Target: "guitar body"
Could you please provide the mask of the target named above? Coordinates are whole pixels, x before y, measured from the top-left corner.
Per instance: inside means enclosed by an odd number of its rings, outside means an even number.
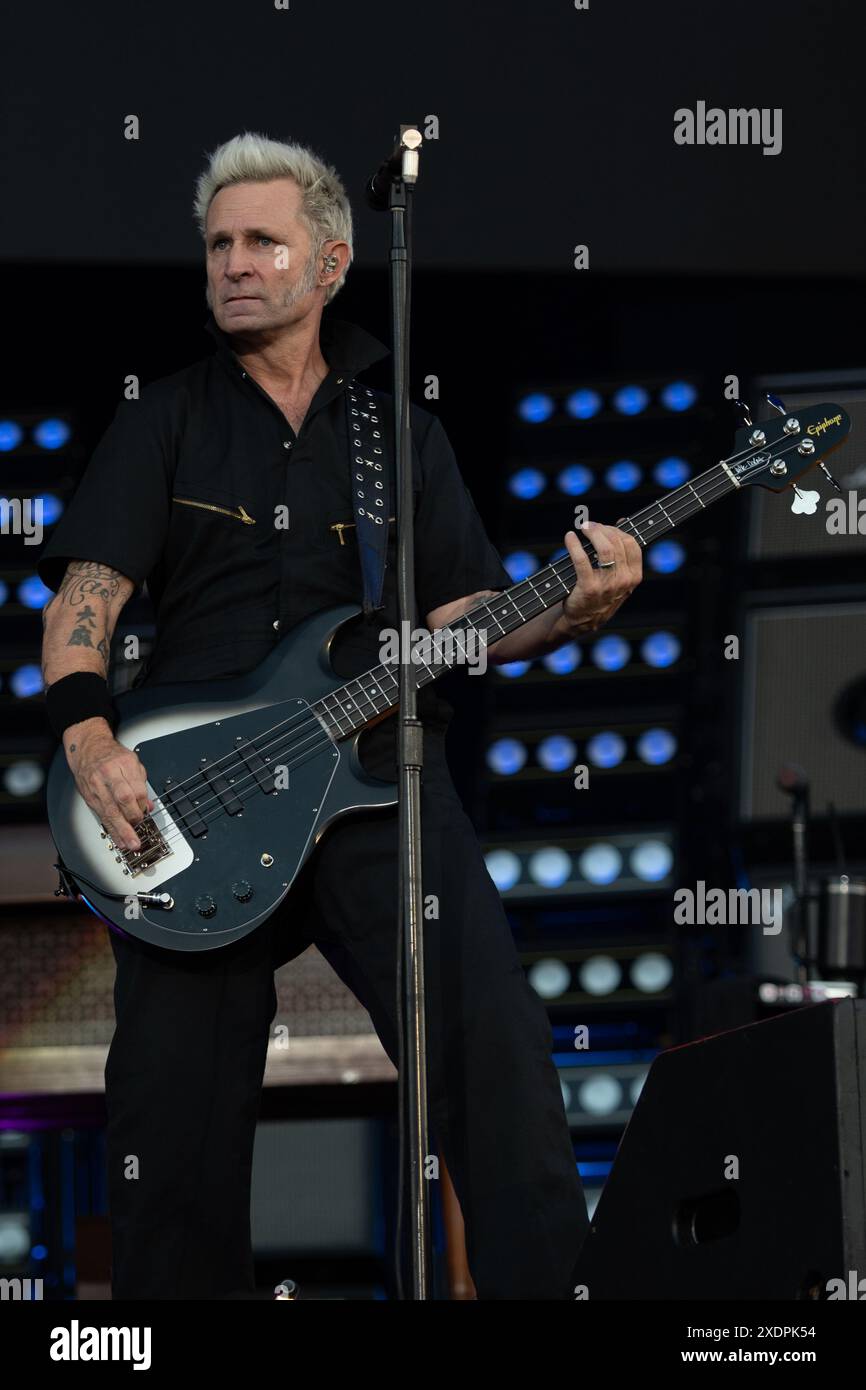
[[[357,757],[358,736],[337,742],[309,707],[345,684],[331,669],[329,653],[337,628],[358,614],[355,606],[320,612],[293,629],[255,671],[231,680],[168,684],[131,691],[117,698],[117,741],[137,751],[145,767],[152,801],[150,862],[136,868],[137,856],[121,855],[77,790],[61,746],[52,762],[47,789],[48,815],[61,860],[87,905],[106,921],[143,940],[179,951],[211,950],[246,936],[273,913],[330,823],[351,811],[395,805],[397,786],[366,775]],[[280,763],[285,729],[293,733],[292,757]],[[165,906],[138,902],[139,893],[165,896]],[[219,776],[230,767],[233,778]],[[237,750],[247,759],[239,765]]]

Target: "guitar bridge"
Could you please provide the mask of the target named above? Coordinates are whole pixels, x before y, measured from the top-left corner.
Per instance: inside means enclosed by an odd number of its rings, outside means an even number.
[[[150,816],[146,816],[134,829],[140,841],[140,847],[137,851],[129,850],[121,850],[108,840],[108,848],[116,851],[116,856],[125,866],[125,870],[133,877],[167,857],[170,852],[162,834]]]

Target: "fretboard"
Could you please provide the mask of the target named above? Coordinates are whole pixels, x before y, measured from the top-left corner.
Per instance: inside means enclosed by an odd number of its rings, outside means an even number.
[[[491,645],[563,599],[575,585],[575,569],[568,553],[525,580],[518,582],[493,599],[480,603],[449,625],[450,633],[472,631]],[[618,527],[634,537],[644,548],[740,485],[723,461],[638,512],[618,522]],[[311,706],[333,736],[340,738],[348,736],[397,706],[399,693],[397,664],[384,662],[336,690]],[[456,660],[446,660],[444,656],[427,664],[413,664],[419,689],[453,669]],[[578,531],[578,538],[593,565],[597,565],[597,557],[590,539]]]

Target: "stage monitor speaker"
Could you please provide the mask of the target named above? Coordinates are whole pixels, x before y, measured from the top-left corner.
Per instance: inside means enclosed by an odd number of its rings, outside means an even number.
[[[863,1171],[866,1130],[866,1001],[849,999],[809,1007],[663,1052],[653,1063],[604,1188],[574,1273],[578,1293],[591,1299],[750,1300],[826,1299],[829,1280],[842,1279],[848,1289],[866,1276],[866,1178]]]
[[[256,1131],[251,1194],[251,1224],[254,1254],[259,1257],[293,1254],[381,1255],[381,1196],[378,1188],[381,1163],[381,1133],[377,1121],[363,1118],[260,1122]]]
[[[775,785],[778,771],[785,763],[801,764],[810,779],[812,815],[823,816],[830,801],[839,813],[857,814],[866,811],[866,603],[841,602],[754,607],[746,613],[741,714],[739,812],[742,821],[782,819],[790,816],[790,798]]]
[[[827,532],[826,498],[837,495],[816,465],[802,480],[801,487],[821,493],[821,500],[815,515],[795,514],[790,510],[794,495],[786,493],[782,498],[760,487],[750,488],[750,512],[748,530],[748,557],[752,560],[778,560],[849,557],[852,563],[860,557],[861,573],[852,572],[852,578],[862,578],[862,562],[866,556],[866,535],[853,532],[834,534]],[[852,429],[846,441],[827,458],[827,467],[839,484],[844,495],[859,490],[860,497],[866,497],[866,373],[829,374],[824,378],[765,378],[755,384],[754,392],[771,391],[780,396],[793,414],[809,405],[830,401],[842,405],[851,417]],[[765,404],[757,413],[758,422],[775,413]],[[859,376],[859,389],[850,389],[850,379]],[[804,570],[803,583],[809,578]]]

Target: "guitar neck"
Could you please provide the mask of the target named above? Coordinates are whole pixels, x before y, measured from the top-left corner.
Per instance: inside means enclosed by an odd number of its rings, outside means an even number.
[[[471,630],[489,646],[562,600],[575,585],[574,566],[568,553],[530,577],[510,587],[495,598],[479,604],[449,625],[449,631],[455,634]],[[396,709],[399,696],[397,665],[383,663],[344,685],[313,705],[313,709],[335,738],[346,737]],[[631,516],[620,520],[617,525],[637,540],[643,548],[741,485],[724,461]],[[417,665],[416,685],[420,689],[449,671],[456,663],[443,659]],[[580,532],[578,538],[593,565],[598,563],[591,541]]]

